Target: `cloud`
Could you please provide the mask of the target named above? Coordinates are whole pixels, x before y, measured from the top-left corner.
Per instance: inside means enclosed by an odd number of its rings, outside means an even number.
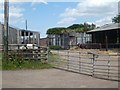
[[[70,17],[79,16],[80,14],[78,9],[72,8],[74,9],[68,8],[66,8],[64,13],[60,14],[60,17]]]
[[[93,22],[101,23],[100,22],[105,24],[106,22],[110,21],[111,18],[109,17],[115,16],[118,12],[118,1],[120,0],[82,0],[82,1],[78,3],[76,7],[72,8],[66,8],[64,12],[60,14],[60,18],[63,19],[67,18],[66,19],[69,17],[70,18],[76,18],[77,21],[77,18],[82,18],[82,19],[87,16],[88,17],[96,17],[99,19]],[[103,21],[105,22],[102,22]]]
[[[73,23],[76,19],[77,18],[67,17],[69,18],[64,18],[56,24],[61,25],[67,24],[65,25]]]
[[[32,0],[31,2],[31,6],[35,6],[34,5],[43,3],[44,4],[48,4],[46,0]]]
[[[3,22],[3,4],[4,3],[0,2],[0,22]]]
[[[11,17],[19,18],[23,16],[23,13],[21,13],[25,10],[22,8],[14,6],[10,6],[9,15]]]
[[[23,23],[22,22],[24,18],[23,19],[24,13],[23,15],[24,10],[25,9],[17,5],[20,3],[18,3],[14,4],[16,3],[12,4],[11,3],[9,10],[9,18],[10,24],[15,24],[19,22],[19,23]]]
[[[35,9],[37,8],[32,8],[33,11],[37,10]]]
[[[101,26],[105,24],[110,24],[112,22],[112,18],[115,16],[107,16],[107,17],[100,19],[94,22],[98,25],[96,26]]]
[[[3,14],[0,13],[0,22],[3,22]]]
[[[23,19],[24,19],[23,16],[24,9],[18,5],[21,3],[10,3],[9,6],[9,20],[10,24],[15,24],[19,22],[20,23],[22,23]],[[4,20],[4,10],[3,6],[4,4],[0,2],[0,21],[3,22]]]
[[[3,8],[3,2],[0,2],[0,10],[4,9]]]

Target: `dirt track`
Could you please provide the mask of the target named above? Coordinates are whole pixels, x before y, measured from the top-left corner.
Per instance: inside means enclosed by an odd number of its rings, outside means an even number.
[[[114,81],[110,81],[106,80],[98,79],[88,76],[75,73],[65,71],[56,69],[46,69],[44,70],[29,70],[13,71],[3,71],[2,74],[2,84],[3,88],[118,88],[118,82]]]

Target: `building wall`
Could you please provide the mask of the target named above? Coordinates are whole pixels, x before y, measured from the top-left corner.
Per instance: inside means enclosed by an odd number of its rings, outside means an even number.
[[[17,29],[10,27],[9,26],[8,39],[8,43],[11,44],[17,44],[18,43],[17,40]]]
[[[91,34],[86,34],[86,32],[82,32],[84,33],[76,33],[77,42],[75,43],[83,44],[92,42],[92,38]]]
[[[44,46],[47,47],[48,45],[48,38],[41,38],[40,41],[40,46]]]
[[[39,46],[40,36],[41,35],[37,32],[25,30],[15,28],[11,27],[9,27],[8,34],[8,43],[11,44],[35,44]],[[3,24],[0,23],[0,44],[2,44],[2,39],[3,31],[4,29]],[[22,43],[23,39],[24,36],[24,43]],[[22,34],[23,31],[24,34]]]
[[[105,44],[106,42],[106,35],[107,37],[107,43],[109,44],[113,44],[120,43],[120,38],[119,40],[120,36],[120,31],[119,29],[117,33],[117,30],[107,30],[109,31],[105,31],[92,33],[92,43],[98,43]],[[117,40],[118,40],[118,41],[117,42]]]
[[[17,42],[17,33],[16,35],[17,31],[15,28],[9,27],[8,30],[8,43],[11,44],[16,44]],[[0,23],[0,44],[4,43],[2,42],[3,38],[4,25]]]
[[[53,45],[57,46],[61,46],[63,48],[68,49],[69,47],[69,38],[68,34],[61,34],[57,35],[48,35],[48,38],[49,46]]]
[[[88,43],[92,41],[92,36],[89,34],[84,33],[86,32],[82,33],[77,33],[73,32],[71,33],[67,33],[56,35],[48,35],[49,41],[49,45],[55,45],[63,47],[61,48],[69,49],[71,45],[72,46],[77,45],[79,42],[79,44],[83,44]]]
[[[35,39],[33,43],[33,44],[37,44],[39,47],[40,35],[38,32],[33,32]]]
[[[37,32],[25,30],[19,30],[17,33],[17,38],[18,44],[35,44],[39,46],[40,34]]]
[[[55,35],[48,35],[49,39],[49,45],[54,45],[61,46],[63,48],[67,48],[67,49],[71,46],[77,45],[77,43],[84,44],[90,42],[91,42],[91,35],[89,34],[84,33],[86,32],[82,33],[77,33],[74,32],[70,33],[65,33],[67,34],[63,33],[65,34]]]

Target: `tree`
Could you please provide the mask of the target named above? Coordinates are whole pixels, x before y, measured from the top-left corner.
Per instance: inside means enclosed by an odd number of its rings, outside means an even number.
[[[63,27],[59,27],[61,28],[58,27],[56,28],[52,28],[48,29],[46,34],[60,34],[65,30],[67,29]]]
[[[80,27],[80,25],[78,24],[74,24],[70,26],[69,25],[68,29],[76,29]]]
[[[96,27],[96,25],[95,24],[91,24],[86,23],[82,24],[74,24],[66,28],[64,27],[51,28],[47,30],[47,34],[60,34],[65,33],[76,32],[81,33],[79,32],[84,32],[95,29]]]
[[[68,29],[72,29],[72,31],[79,32],[83,32],[91,30],[96,28],[96,25],[95,24],[91,24],[85,23],[83,24],[74,24],[68,27]]]
[[[112,22],[115,23],[120,23],[120,14],[118,15],[112,19]]]

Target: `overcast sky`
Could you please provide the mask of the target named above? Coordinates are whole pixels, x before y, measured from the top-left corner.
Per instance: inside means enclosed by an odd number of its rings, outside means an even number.
[[[10,8],[9,12],[10,20],[10,25],[14,26],[18,28],[24,28],[25,30],[25,21],[27,18],[28,22],[28,29],[35,31],[37,31],[41,33],[41,37],[45,37],[46,36],[46,32],[48,28],[57,27],[66,27],[71,25],[75,23],[79,24],[84,22],[93,23],[99,26],[106,24],[108,24],[112,22],[111,19],[118,14],[118,1],[120,0],[76,0],[76,3],[75,0],[57,0],[59,1],[51,0],[27,0],[19,0],[19,2],[17,2],[14,0],[11,0],[10,3]],[[0,3],[0,22],[3,22],[3,0],[1,0]],[[15,2],[11,2],[14,1],[15,1]],[[67,2],[64,2],[65,1]]]

